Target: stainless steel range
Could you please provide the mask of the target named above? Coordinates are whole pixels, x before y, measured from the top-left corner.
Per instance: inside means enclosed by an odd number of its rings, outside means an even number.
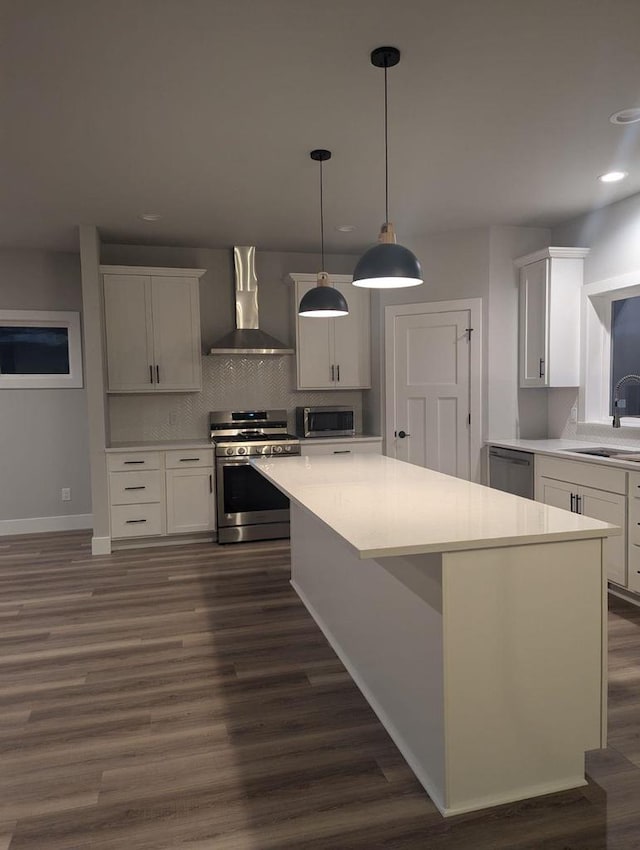
[[[287,416],[285,410],[263,410],[259,411],[219,411],[210,413],[210,437],[215,446],[216,468],[218,542],[225,543],[289,537],[289,500],[249,464],[249,458],[253,456],[285,457],[300,454],[300,444],[297,438],[287,433]]]

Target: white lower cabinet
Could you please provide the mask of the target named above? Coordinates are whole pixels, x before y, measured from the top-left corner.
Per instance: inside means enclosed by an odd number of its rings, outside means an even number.
[[[536,459],[536,499],[544,503],[616,525],[622,529],[622,534],[603,539],[603,555],[606,567],[608,581],[627,587],[627,518],[626,473],[623,469],[610,468],[539,455]]]
[[[213,449],[207,449],[111,453],[107,455],[112,539],[142,538],[215,531],[215,486]]]
[[[326,442],[319,438],[317,442],[301,441],[301,455],[306,456],[329,455],[345,455],[369,453],[381,454],[382,440],[351,440]]]
[[[628,589],[640,595],[640,473],[631,472],[629,476],[628,505]]]
[[[195,468],[166,469],[166,494],[167,534],[191,533],[214,530],[215,525],[214,481],[213,468]]]

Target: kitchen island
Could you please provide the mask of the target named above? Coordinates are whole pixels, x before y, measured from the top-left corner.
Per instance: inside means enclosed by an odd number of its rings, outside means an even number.
[[[615,526],[378,455],[257,459],[253,465],[291,500],[292,584],[437,807],[446,816],[584,785],[584,751],[604,746],[606,734],[606,589],[602,566],[602,539],[619,531]]]

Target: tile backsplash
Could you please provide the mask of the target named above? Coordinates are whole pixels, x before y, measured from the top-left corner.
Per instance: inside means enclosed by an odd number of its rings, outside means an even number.
[[[295,391],[296,358],[289,355],[277,356],[235,356],[206,356],[202,358],[203,378],[203,390],[199,393],[135,394],[109,395],[110,438],[112,443],[119,442],[202,438],[208,436],[209,412],[215,410],[271,409],[282,408],[287,410],[289,418],[289,431],[294,429],[295,406],[344,404],[353,406],[356,412],[356,428],[361,431],[362,415],[362,391]]]

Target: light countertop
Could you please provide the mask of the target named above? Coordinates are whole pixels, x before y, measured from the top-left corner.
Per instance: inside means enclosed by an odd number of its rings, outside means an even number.
[[[640,471],[640,463],[619,458],[609,458],[575,453],[574,449],[597,447],[603,447],[621,451],[633,451],[640,454],[640,446],[636,447],[628,443],[609,443],[605,440],[600,442],[558,439],[543,439],[537,440],[509,439],[501,440],[486,440],[486,445],[525,451],[533,453],[566,458],[582,462],[616,467],[629,470]]]
[[[356,454],[252,460],[252,464],[293,501],[312,512],[352,546],[362,559],[433,552],[446,552],[602,537],[621,533],[619,527],[383,456],[371,454]]]
[[[130,442],[113,443],[104,450],[108,453],[119,452],[152,451],[183,450],[195,450],[214,449],[211,441],[207,439],[193,440],[157,441],[144,441],[132,443]]]
[[[332,444],[339,443],[362,442],[381,442],[383,437],[379,436],[363,434],[356,434],[355,436],[327,437],[300,438],[300,443],[311,444]]]

